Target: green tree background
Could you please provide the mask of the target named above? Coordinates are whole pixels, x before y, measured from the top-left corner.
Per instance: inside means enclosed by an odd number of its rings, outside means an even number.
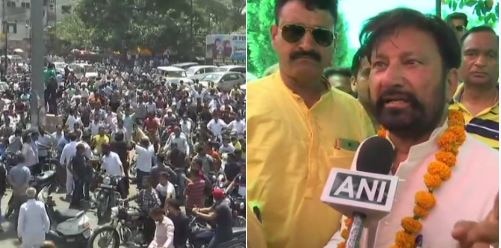
[[[109,52],[116,51],[123,52],[133,50],[139,47],[148,49],[155,53],[161,53],[168,49],[174,52],[181,59],[191,59],[196,56],[203,57],[205,53],[205,35],[218,33],[222,34],[244,32],[245,28],[245,15],[240,14],[245,4],[245,0],[80,0],[71,15],[58,23],[57,29],[52,32],[53,38],[57,39],[63,52],[67,52],[72,48],[94,48],[98,46],[100,50]],[[193,38],[191,30],[191,21],[193,21]]]
[[[270,28],[275,23],[274,10],[276,0],[247,0],[247,24],[248,56],[247,71],[257,76],[263,75],[267,68],[277,63],[278,59],[272,47],[271,42]],[[339,37],[336,43],[335,55],[333,58],[333,66],[347,66],[351,64],[350,58],[348,58],[346,30],[346,24],[344,16],[341,13],[338,17],[338,21],[336,24],[336,31]]]

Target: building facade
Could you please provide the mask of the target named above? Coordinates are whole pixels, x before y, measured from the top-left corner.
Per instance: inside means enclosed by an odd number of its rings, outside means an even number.
[[[6,34],[7,36],[7,40],[8,50],[21,49],[28,52],[30,47],[31,27],[30,19],[31,11],[31,0],[1,0],[0,11],[0,19],[3,24],[1,30],[2,32],[0,36],[0,47],[3,48],[1,53],[3,53],[3,49],[5,49]],[[67,15],[71,14],[78,0],[43,0],[43,17],[44,31],[57,27],[57,23]]]

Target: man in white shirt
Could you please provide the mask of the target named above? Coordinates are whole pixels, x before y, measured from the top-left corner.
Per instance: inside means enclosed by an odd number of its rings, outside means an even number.
[[[163,148],[164,152],[171,148],[172,145],[174,144],[178,150],[187,156],[190,154],[190,150],[187,138],[186,137],[181,131],[179,127],[177,125],[174,129],[173,133],[170,135]]]
[[[207,129],[217,138],[219,142],[222,142],[222,133],[223,129],[227,128],[227,124],[222,120],[218,118],[218,114],[216,113],[213,114],[213,119],[209,121],[207,125]]]
[[[106,174],[113,177],[118,176],[125,176],[122,163],[117,153],[111,151],[110,146],[109,144],[103,144],[102,150],[103,152],[102,162],[101,169],[105,170]]]
[[[75,116],[75,109],[70,109],[69,111],[69,115],[66,122],[66,126],[67,126],[69,131],[72,132],[75,130],[75,124],[80,124],[78,125],[83,126],[83,124],[79,117]]]
[[[45,234],[49,232],[50,226],[50,221],[48,216],[43,202],[36,200],[36,189],[31,187],[26,190],[28,201],[22,204],[20,210],[17,229],[17,235],[21,240],[23,248],[39,248],[43,243],[45,239]]]
[[[219,153],[222,154],[226,153],[227,154],[232,154],[235,150],[235,148],[228,137],[224,137],[223,139],[223,143],[219,148]]]
[[[154,237],[152,241],[147,248],[174,248],[174,224],[171,219],[170,219],[164,215],[164,210],[161,208],[154,208],[150,213],[150,217],[154,220],[156,225]]]
[[[377,119],[389,132],[383,136],[392,141],[395,149],[395,157],[391,173],[398,177],[399,181],[391,212],[376,223],[367,223],[368,228],[363,231],[360,247],[434,247],[458,247],[460,243],[451,235],[455,225],[460,220],[480,221],[486,219],[498,191],[499,176],[498,153],[465,132],[463,119],[460,112],[447,112],[447,103],[451,100],[458,83],[457,69],[461,61],[459,45],[452,30],[439,18],[426,16],[414,10],[400,8],[382,13],[370,20],[362,30],[360,37],[367,37],[364,45],[371,64],[370,80],[371,104]],[[339,231],[327,247],[337,247],[340,238]],[[352,164],[352,169],[356,169],[357,158]],[[411,230],[411,225],[420,228]]]
[[[237,114],[235,120],[231,121],[228,125],[228,129],[230,129],[232,135],[236,135],[239,138],[243,138],[245,134],[246,129],[246,125],[245,120],[242,119],[240,115],[241,114]]]
[[[21,152],[25,160],[24,164],[29,168],[33,176],[36,171],[35,167],[38,163],[38,157],[33,149],[32,145],[31,144],[31,134],[27,133],[23,135],[23,141],[22,150]]]
[[[60,166],[66,168],[66,195],[67,199],[71,199],[71,195],[74,187],[73,177],[70,170],[69,169],[69,165],[71,161],[71,159],[75,156],[76,152],[77,140],[77,135],[73,132],[68,135],[68,137],[70,141],[71,142],[65,145],[61,154],[60,161]]]
[[[159,182],[155,188],[158,193],[159,198],[161,202],[161,207],[163,207],[166,199],[176,199],[176,194],[174,185],[168,180],[168,174],[164,172],[160,174]]]
[[[181,121],[180,119],[180,124],[181,132],[185,134],[186,135],[189,142],[192,142],[191,137],[192,139],[192,132],[194,128],[195,124],[194,126],[193,120],[190,119],[186,113],[184,114],[183,115]]]
[[[153,162],[155,154],[154,148],[147,137],[143,137],[139,145],[135,145],[136,155],[137,182],[138,188],[142,188],[142,185],[144,185],[143,180],[144,177],[149,175],[153,166]]]
[[[100,120],[100,118],[99,114],[95,114],[93,119],[89,126],[90,127],[91,135],[92,137],[98,134],[99,132],[99,128],[103,126],[103,124]]]

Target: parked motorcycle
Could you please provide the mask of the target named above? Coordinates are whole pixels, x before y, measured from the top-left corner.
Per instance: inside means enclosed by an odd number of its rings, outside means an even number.
[[[52,193],[56,188],[57,185],[56,180],[56,174],[55,170],[48,170],[34,176],[33,175],[30,181],[30,186],[33,187],[39,192],[45,187],[49,188],[48,189],[48,194]]]
[[[92,227],[90,223],[90,218],[86,215],[86,211],[80,211],[69,209],[63,212],[56,209],[54,209],[55,203],[50,194],[49,189],[50,186],[45,186],[40,191],[37,196],[40,201],[44,202],[45,206],[51,225],[49,232],[46,236],[46,239],[55,242],[58,247],[87,247],[88,241],[92,234]]]
[[[141,213],[139,208],[130,206],[127,201],[119,200],[118,207],[112,207],[112,219],[111,224],[101,227],[95,231],[89,241],[89,248],[105,247],[118,248],[121,244],[125,244],[128,247],[139,247],[145,243],[142,232],[143,228],[143,222],[141,219]]]
[[[99,223],[100,223],[104,220],[109,218],[111,214],[112,207],[117,206],[118,200],[122,197],[118,191],[118,187],[121,177],[112,177],[108,175],[104,175],[102,181],[98,186],[98,190],[96,194],[96,201],[97,215]]]

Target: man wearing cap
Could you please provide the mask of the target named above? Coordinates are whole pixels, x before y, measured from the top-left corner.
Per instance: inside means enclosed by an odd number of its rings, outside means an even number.
[[[36,248],[40,247],[43,243],[45,239],[45,234],[49,231],[50,225],[50,221],[45,209],[44,203],[35,199],[36,197],[36,189],[31,187],[26,190],[26,194],[28,198],[27,202],[21,205],[19,218],[18,220],[17,235],[21,240],[23,248]]]
[[[216,221],[215,233],[212,239],[209,244],[208,248],[217,247],[218,244],[231,240],[233,235],[232,230],[232,218],[231,209],[229,205],[229,201],[225,201],[225,194],[223,189],[215,188],[212,192],[213,199],[215,203],[212,207],[208,208],[194,208],[193,211],[194,215],[204,220],[209,221]]]

